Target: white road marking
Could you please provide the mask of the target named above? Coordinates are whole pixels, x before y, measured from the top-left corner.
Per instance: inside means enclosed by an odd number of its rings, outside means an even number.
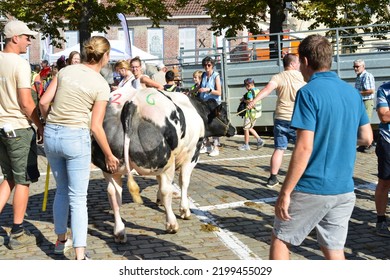
[[[253,200],[239,201],[230,203],[197,207],[194,201],[189,197],[191,211],[196,215],[198,219],[204,223],[208,223],[218,227],[221,230],[216,232],[215,233],[224,244],[237,256],[242,260],[256,260],[261,259],[247,246],[237,238],[236,238],[232,232],[222,228],[214,218],[210,211],[224,209],[230,209],[245,206],[245,203],[249,202],[256,203],[266,203],[275,202],[277,199],[277,197],[272,197],[268,198],[265,198]],[[271,155],[263,155],[261,156],[253,156],[229,158],[222,158],[206,160],[200,160],[199,163],[208,163],[220,161],[233,161],[253,159],[271,157]],[[376,184],[372,183],[355,186],[358,189],[367,189],[374,190]],[[283,156],[289,156],[292,154],[286,154]],[[181,191],[178,188],[177,191]]]
[[[221,227],[214,218],[212,214],[208,211],[211,211],[202,207],[197,207],[194,200],[189,197],[190,208],[192,213],[195,214],[198,219],[202,222],[206,224],[210,224],[214,226],[218,227],[219,231],[214,232],[221,241],[228,248],[238,257],[242,260],[261,260],[261,258],[256,255],[253,251],[236,237],[235,238],[234,233]],[[180,189],[174,183],[174,187],[178,193]]]
[[[221,227],[210,211],[224,209],[231,209],[244,206],[246,202],[259,203],[268,203],[276,201],[277,197],[264,198],[260,199],[241,201],[223,204],[198,207],[193,199],[189,197],[191,212],[202,222],[206,224],[211,224],[219,228],[219,231],[214,232],[225,246],[231,250],[236,256],[242,260],[260,260],[262,259],[258,256],[247,246],[236,237],[235,238],[234,233]],[[252,156],[228,158],[219,158],[207,160],[200,160],[199,163],[208,163],[222,161],[237,161],[271,157],[271,155],[264,155],[260,156]],[[377,182],[371,183],[356,185],[354,189],[362,189],[375,190]],[[101,172],[100,168],[93,168],[90,172]],[[46,172],[42,172],[40,176],[46,176]],[[176,191],[180,192],[179,188],[175,187]],[[289,156],[292,154],[286,154],[283,156]],[[1,180],[4,176],[0,176]]]
[[[355,189],[366,189],[375,191],[377,183],[376,181],[375,183],[370,183],[357,185],[356,184]]]
[[[223,244],[233,252],[239,259],[244,260],[261,260],[261,258],[256,255],[253,251],[236,237],[235,238],[234,233],[219,226],[210,212],[201,210],[195,206],[190,206],[192,211],[200,221],[206,224],[211,224],[219,228],[219,231],[214,232]]]
[[[269,198],[265,198],[252,200],[240,201],[230,203],[215,205],[198,207],[199,210],[206,211],[218,210],[225,209],[230,209],[245,206],[245,204],[249,202],[254,203],[266,203],[275,202],[277,199],[277,197],[273,197]]]
[[[219,158],[207,160],[201,160],[197,163],[205,163],[221,161],[228,161],[245,160],[254,159],[265,158],[269,158],[273,155],[263,155],[259,156],[248,156],[244,157],[226,158]],[[284,156],[289,156],[292,154],[284,154]]]

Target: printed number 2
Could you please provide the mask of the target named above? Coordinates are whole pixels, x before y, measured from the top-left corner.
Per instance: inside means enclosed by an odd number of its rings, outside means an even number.
[[[114,93],[111,99],[111,103],[118,104],[120,105],[121,103],[117,101],[121,98],[122,94],[118,93],[115,94]]]

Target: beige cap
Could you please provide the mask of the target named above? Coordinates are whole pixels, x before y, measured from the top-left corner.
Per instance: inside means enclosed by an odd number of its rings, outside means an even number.
[[[26,35],[36,36],[39,33],[29,29],[27,25],[23,22],[18,20],[14,20],[7,23],[4,28],[4,32],[5,38],[12,38],[13,36]]]

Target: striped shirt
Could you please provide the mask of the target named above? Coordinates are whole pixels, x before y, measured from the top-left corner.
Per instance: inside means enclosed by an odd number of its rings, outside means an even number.
[[[375,86],[375,80],[372,74],[364,70],[361,74],[356,77],[355,84],[355,88],[360,92],[366,90],[373,89],[374,91],[371,95],[366,96],[362,96],[362,99],[365,100],[369,100],[374,99]]]

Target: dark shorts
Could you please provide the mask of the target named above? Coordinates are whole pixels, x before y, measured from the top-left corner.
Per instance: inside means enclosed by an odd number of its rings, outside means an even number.
[[[295,143],[296,139],[296,130],[290,127],[291,122],[290,121],[275,119],[274,122],[274,145],[275,149],[277,149],[286,150],[289,142]]]
[[[4,178],[12,181],[16,184],[29,184],[38,181],[39,176],[40,176],[37,163],[37,155],[36,136],[35,131],[31,128],[24,129],[16,129],[15,131],[16,137],[8,138],[2,130],[0,130],[0,164]]]
[[[375,152],[377,156],[378,166],[378,178],[384,180],[390,180],[390,143],[389,143],[380,135],[379,135],[377,143]]]

